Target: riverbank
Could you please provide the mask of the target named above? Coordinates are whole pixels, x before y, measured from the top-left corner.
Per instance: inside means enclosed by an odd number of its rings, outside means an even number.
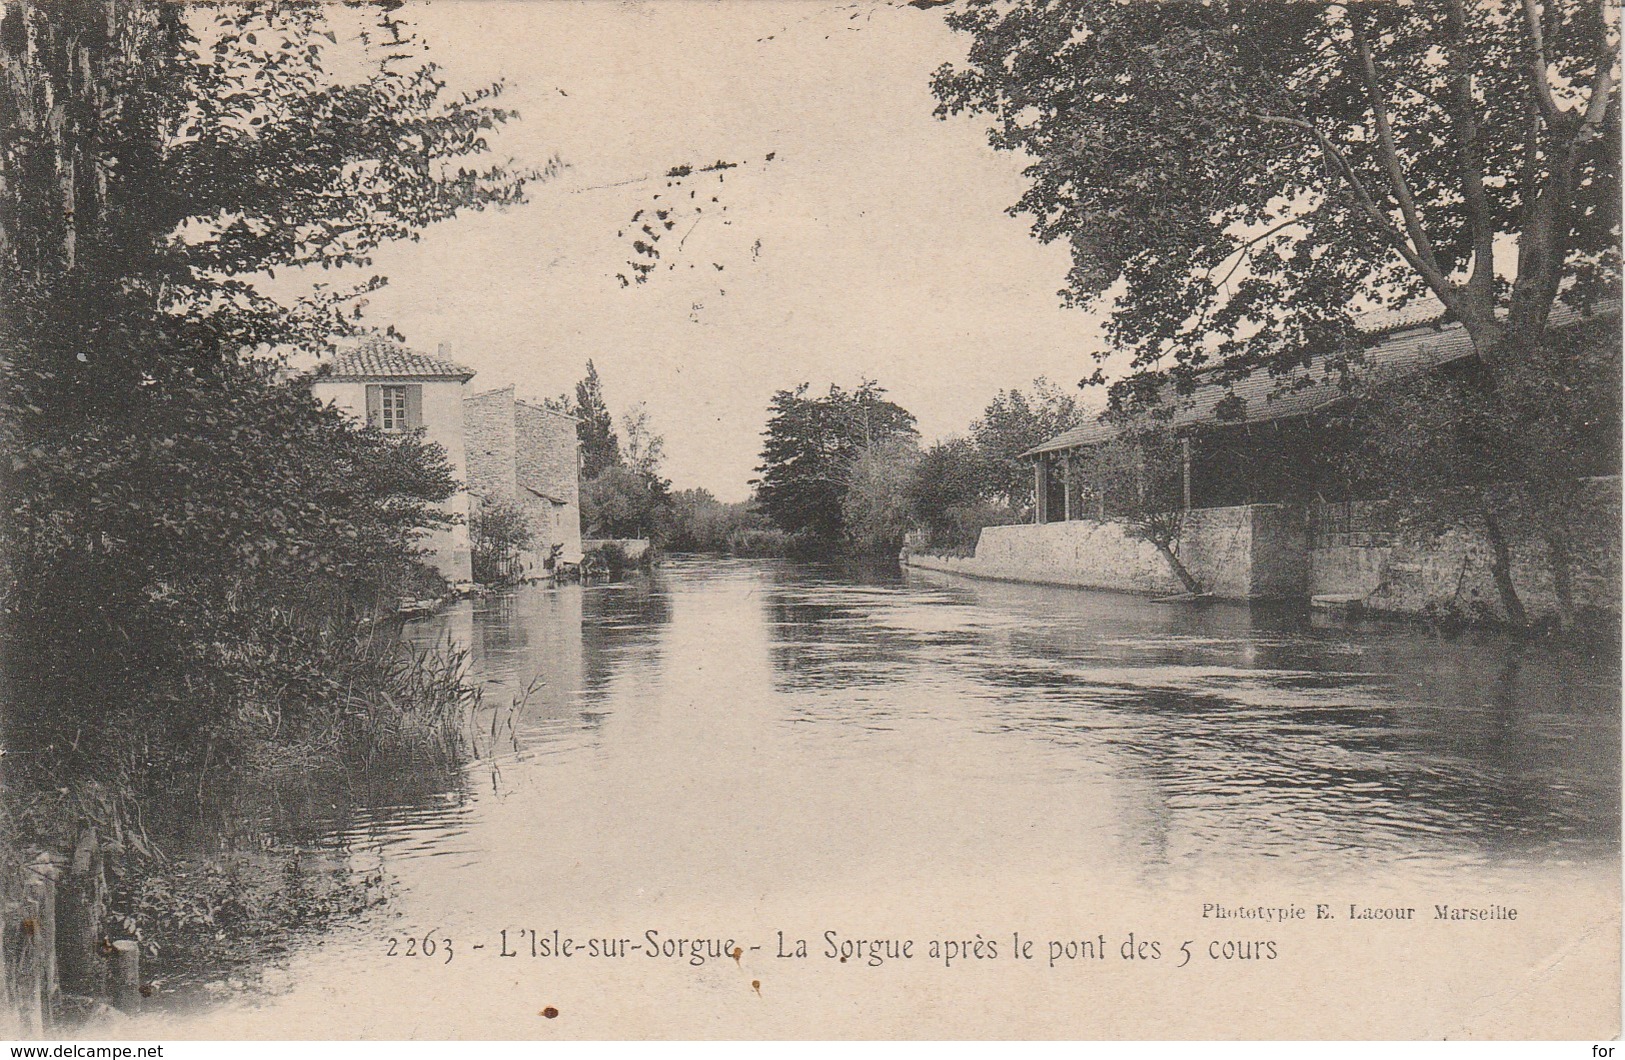
[[[1493,569],[1494,548],[1481,532],[1462,526],[1431,535],[1404,533],[1388,525],[1376,505],[1357,503],[1313,506],[1253,505],[1188,511],[1175,547],[1183,564],[1213,597],[1232,600],[1335,601],[1338,610],[1459,623],[1501,621]],[[935,555],[911,548],[903,559],[908,566],[988,579],[1164,596],[1186,591],[1153,545],[1126,533],[1121,523],[1075,519],[1057,522],[986,527],[971,556]],[[1617,629],[1621,599],[1620,478],[1592,479],[1575,522],[1581,529],[1571,546],[1576,562],[1568,585],[1573,607],[1583,628]],[[1509,548],[1510,575],[1534,625],[1549,620],[1559,608],[1545,541],[1532,526],[1513,538]]]
[[[289,627],[274,644],[259,644],[263,672],[302,677],[278,684],[274,694],[250,695],[227,719],[189,733],[164,734],[127,717],[71,749],[11,730],[0,791],[0,838],[6,854],[0,873],[1,1026],[34,1035],[75,1031],[84,1020],[111,1020],[110,1003],[129,1014],[148,1002],[248,974],[300,933],[317,931],[376,905],[387,886],[382,875],[356,872],[345,852],[327,847],[310,825],[387,793],[390,800],[436,796],[461,784],[461,769],[475,749],[469,723],[481,706],[481,693],[468,679],[466,646],[408,643],[398,619],[381,619],[350,631],[309,637]],[[29,924],[62,925],[62,930],[30,931]]]

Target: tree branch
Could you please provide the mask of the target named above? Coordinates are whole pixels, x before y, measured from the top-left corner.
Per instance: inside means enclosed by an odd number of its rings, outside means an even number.
[[[1392,218],[1377,205],[1345,156],[1319,128],[1306,120],[1275,115],[1251,113],[1251,118],[1265,124],[1287,125],[1308,131],[1316,140],[1323,154],[1336,165],[1359,208],[1406,261],[1424,280],[1450,311],[1455,312],[1459,306],[1458,291],[1435,269],[1430,271],[1426,263],[1400,232],[1395,229]]]
[[[1615,91],[1614,54],[1608,43],[1608,0],[1603,0],[1595,67],[1585,106],[1568,113],[1577,117],[1561,147],[1547,153],[1549,173],[1537,196],[1528,206],[1523,232],[1520,238],[1518,269],[1513,288],[1508,326],[1520,342],[1533,341],[1544,328],[1552,305],[1560,289],[1572,242],[1575,194],[1584,145],[1600,134]]]
[[[1304,223],[1324,209],[1324,203],[1301,215],[1280,222],[1259,235],[1248,240],[1231,253],[1236,259],[1225,275],[1215,286],[1222,287],[1227,284],[1238,268],[1249,258],[1253,247],[1289,227]],[[1206,276],[1211,277],[1213,269],[1209,269]]]
[[[1542,14],[1538,6],[1539,0],[1524,0],[1522,5],[1530,49],[1529,73],[1533,95],[1539,111],[1548,124],[1555,125],[1560,120],[1561,112],[1553,96],[1548,74],[1548,63],[1545,47]]]
[[[1468,55],[1466,13],[1462,0],[1448,0],[1446,11],[1448,29],[1453,42],[1450,62],[1451,110],[1460,142],[1460,180],[1473,248],[1473,268],[1467,285],[1481,309],[1491,311],[1494,296],[1493,225],[1488,198],[1483,179],[1484,160],[1474,108],[1471,66]]]
[[[1600,135],[1611,101],[1615,84],[1614,67],[1616,56],[1614,49],[1608,45],[1608,10],[1610,0],[1600,0],[1600,38],[1597,43],[1596,66],[1588,99],[1583,110],[1583,117],[1573,137],[1574,143],[1583,143]]]
[[[1387,102],[1381,92],[1371,48],[1362,17],[1351,7],[1347,12],[1357,49],[1361,75],[1373,110],[1379,145],[1379,155],[1388,175],[1409,239],[1423,265],[1423,276],[1434,289],[1451,286],[1439,264],[1433,247],[1424,230],[1412,191],[1403,171],[1388,114]]]

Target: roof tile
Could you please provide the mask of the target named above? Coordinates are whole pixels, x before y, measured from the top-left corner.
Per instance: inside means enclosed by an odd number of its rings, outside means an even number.
[[[420,353],[410,349],[398,341],[387,337],[370,337],[353,349],[341,352],[328,365],[324,377],[336,379],[364,379],[391,378],[468,380],[476,374],[473,370],[449,360]]]

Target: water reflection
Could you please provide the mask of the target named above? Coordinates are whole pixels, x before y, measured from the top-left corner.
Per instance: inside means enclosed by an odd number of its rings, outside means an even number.
[[[1289,609],[1164,606],[1130,596],[764,561],[682,559],[649,576],[610,586],[526,587],[473,600],[411,629],[420,644],[449,638],[467,646],[486,690],[478,721],[480,758],[451,790],[365,794],[328,837],[391,882],[387,908],[314,946],[297,945],[278,1028],[321,1012],[353,1034],[352,1010],[330,1006],[335,992],[362,976],[374,1034],[416,1028],[446,973],[377,960],[379,939],[407,925],[470,941],[504,928],[575,925],[582,931],[733,931],[752,916],[794,925],[810,909],[834,910],[877,931],[916,907],[949,921],[1054,896],[1056,917],[1084,912],[1100,891],[1161,896],[1254,877],[1291,893],[1289,881],[1382,880],[1417,896],[1502,879],[1527,893],[1571,893],[1581,875],[1614,878],[1619,850],[1619,661],[1483,636],[1444,641],[1415,627],[1319,628]],[[477,1012],[507,1013],[544,980],[469,961],[459,995]],[[288,789],[278,812],[324,822],[318,797]],[[582,996],[628,982],[588,979]],[[641,962],[622,966],[646,989]]]
[[[484,685],[482,723],[475,727],[487,737],[480,757],[498,757],[510,750],[538,753],[575,745],[575,740],[598,730],[607,714],[605,691],[622,668],[658,666],[656,633],[670,618],[670,603],[664,585],[655,579],[641,578],[599,586],[516,587],[461,602],[442,614],[412,627],[411,638],[420,645],[447,639],[470,647],[476,678]]]
[[[759,843],[762,831],[785,833],[771,848],[812,872],[868,834],[904,851],[967,846],[1045,867],[1090,861],[1136,873],[1268,859],[1331,867],[1400,861],[1433,866],[1609,857],[1619,849],[1618,661],[1482,637],[1445,641],[1413,627],[1318,628],[1290,609],[1166,606],[1130,596],[770,562],[688,560],[652,576],[610,586],[520,589],[484,598],[421,627],[418,637],[452,636],[470,644],[490,702],[518,701],[499,791],[560,789],[536,768],[598,770],[581,791],[606,832],[641,807],[666,822],[649,836],[651,859],[688,857],[696,828],[717,833],[717,851]],[[741,805],[737,789],[681,781],[697,761],[761,772],[753,807]],[[690,799],[681,816],[668,803]],[[1019,851],[1005,830],[1023,833]]]
[[[1040,739],[1068,749],[1070,769],[1089,764],[1136,785],[1158,823],[1143,846],[1170,858],[1198,858],[1223,850],[1287,858],[1389,857],[1438,860],[1585,857],[1618,851],[1618,663],[1550,649],[1521,647],[1495,637],[1447,642],[1412,628],[1316,629],[1291,612],[1224,606],[1193,610],[1098,594],[921,577],[913,579],[914,594],[876,616],[880,623],[921,630],[934,646],[932,667],[952,670],[956,682],[1001,690],[986,714],[987,730],[1020,740]],[[945,641],[936,633],[946,624],[984,630],[973,642]]]
[[[606,586],[516,589],[479,598],[411,628],[414,641],[467,644],[486,695],[474,726],[481,760],[459,785],[422,777],[381,778],[375,790],[324,791],[297,780],[250,793],[199,829],[229,837],[234,820],[400,858],[435,853],[472,867],[499,841],[483,799],[537,798],[610,836],[637,812],[652,816],[635,872],[692,857],[702,831],[718,858],[756,849],[764,880],[784,857],[812,873],[866,841],[886,843],[899,867],[924,873],[943,850],[966,847],[1040,867],[1089,862],[1136,873],[1271,859],[1331,867],[1402,861],[1444,868],[1472,863],[1611,857],[1619,846],[1618,662],[1486,637],[1443,640],[1411,627],[1316,628],[1293,612],[1225,606],[1191,609],[1111,594],[745,561],[680,561],[654,576]],[[697,769],[757,777],[748,807],[737,783],[692,780]]]

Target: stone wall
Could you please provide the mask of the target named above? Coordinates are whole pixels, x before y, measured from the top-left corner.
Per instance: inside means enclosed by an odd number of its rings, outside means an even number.
[[[1300,505],[1254,504],[1245,509],[1250,513],[1251,531],[1251,583],[1249,597],[1253,599],[1301,599],[1307,595],[1310,578],[1309,540],[1306,513]]]
[[[1127,536],[1121,523],[1076,520],[1047,523],[988,527],[982,530],[974,557],[942,557],[912,552],[906,561],[912,566],[998,579],[1152,594],[1171,594],[1185,591],[1164,558],[1153,545]],[[1275,506],[1248,506],[1194,510],[1187,515],[1176,550],[1186,568],[1215,596],[1233,599],[1272,598],[1302,593],[1307,564],[1302,555],[1259,557],[1259,549],[1293,543],[1302,550],[1302,519]]]
[[[578,453],[576,422],[572,417],[517,400],[512,386],[472,396],[464,403],[463,418],[468,453],[470,490],[479,496],[505,500],[515,504],[525,516],[532,535],[531,547],[520,553],[521,576],[542,576],[556,545],[564,562],[575,563],[581,559]]]
[[[1193,510],[1186,514],[1177,547],[1182,562],[1207,592],[1226,599],[1247,599],[1252,593],[1253,583],[1251,565],[1253,542],[1253,528],[1249,509],[1244,506]]]
[[[476,496],[516,500],[517,489],[516,460],[515,390],[512,386],[470,396],[464,401],[462,411],[468,466],[468,487]]]
[[[1172,593],[1183,591],[1164,559],[1151,544],[1126,538],[1120,524],[1078,520],[1061,522],[986,527],[981,531],[974,558],[939,558],[911,552],[909,564],[1004,580],[1152,593]]]
[[[1390,530],[1372,529],[1375,507],[1360,504],[1344,506],[1361,530],[1327,533],[1323,518],[1312,534],[1308,510],[1297,506],[1259,505],[1194,510],[1188,514],[1177,552],[1206,590],[1221,598],[1307,600],[1316,595],[1349,595],[1377,613],[1420,614],[1442,608],[1499,612],[1499,599],[1490,570],[1490,548],[1480,532],[1462,527],[1435,537],[1406,537]],[[1125,537],[1120,524],[1078,520],[1037,525],[995,526],[983,530],[973,557],[943,557],[912,551],[905,561],[911,566],[994,579],[1155,594],[1174,594],[1182,589],[1152,545]],[[1621,483],[1616,477],[1591,480],[1575,522],[1573,593],[1577,607],[1619,615],[1621,597]],[[1548,557],[1536,527],[1522,527],[1513,542],[1513,579],[1531,619],[1555,611]]]
[[[1373,505],[1351,505],[1359,531],[1318,533],[1309,550],[1309,595],[1342,594],[1359,598],[1369,611],[1420,614],[1433,609],[1452,608],[1467,614],[1483,608],[1500,613],[1499,596],[1490,571],[1491,548],[1480,531],[1462,527],[1437,536],[1403,535],[1381,525],[1381,518]],[[1580,529],[1574,544],[1573,596],[1577,607],[1619,614],[1621,593],[1620,526],[1621,481],[1618,477],[1591,480],[1575,522]],[[1513,527],[1512,568],[1514,585],[1531,618],[1553,613],[1555,604],[1546,549],[1534,527]]]
[[[562,547],[561,557],[567,562],[578,562],[581,556],[578,438],[576,420],[569,416],[519,401],[515,406],[516,473],[522,505],[532,514],[532,528],[536,538],[533,549],[539,559],[545,559],[555,544]]]

